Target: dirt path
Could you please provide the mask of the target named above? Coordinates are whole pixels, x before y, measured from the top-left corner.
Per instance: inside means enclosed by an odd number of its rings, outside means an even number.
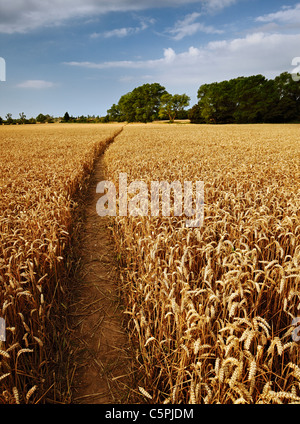
[[[118,271],[113,241],[109,228],[109,217],[99,217],[96,212],[96,203],[100,196],[96,191],[96,184],[105,179],[102,155],[96,164],[90,185],[86,207],[86,216],[80,238],[81,261],[76,298],[76,302],[72,310],[72,316],[74,321],[73,330],[76,345],[75,349],[77,367],[73,382],[73,403],[128,403],[129,392],[128,383],[131,370],[128,338],[122,324],[122,318],[120,295],[118,285]]]

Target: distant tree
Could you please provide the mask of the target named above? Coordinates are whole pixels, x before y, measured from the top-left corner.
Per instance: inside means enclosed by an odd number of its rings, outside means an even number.
[[[2,117],[0,115],[0,125],[2,125],[3,121]]]
[[[178,94],[172,95],[168,93],[166,93],[161,96],[161,104],[159,110],[159,117],[163,118],[166,114],[169,118],[170,122],[174,122],[175,119],[178,113],[179,112],[189,105],[190,98],[185,94],[180,95]]]
[[[161,98],[163,94],[167,93],[164,87],[157,83],[145,84],[122,96],[117,104],[113,104],[111,108],[107,112],[110,121],[125,121],[132,122],[136,121],[143,122],[150,122],[158,118],[158,115],[161,102]]]
[[[100,117],[99,118],[97,121],[98,122],[104,123],[108,123],[109,121],[109,116],[107,113],[107,115]]]
[[[139,108],[137,102],[137,98],[134,96],[138,93],[127,93],[121,97],[118,103],[118,107],[120,112],[120,115],[119,120],[122,121],[134,122],[135,121],[139,119],[135,116],[139,114]]]
[[[196,124],[205,123],[205,121],[201,114],[201,109],[199,105],[197,104],[195,104],[188,112],[188,119],[190,119],[190,122]]]
[[[20,117],[19,121],[21,124],[25,124],[26,118],[26,114],[25,116],[24,112],[20,113],[19,112],[19,117]]]
[[[275,78],[274,82],[275,86],[275,89],[278,94],[278,101],[276,110],[277,114],[281,117],[281,121],[283,122],[300,121],[300,85],[299,81],[294,81],[291,74],[286,71]]]
[[[66,122],[69,122],[70,120],[70,116],[68,112],[66,112],[63,119],[65,123]]]
[[[235,100],[238,106],[234,114],[235,122],[240,123],[256,123],[263,122],[266,109],[266,103],[267,99],[266,94],[266,87],[267,79],[262,75],[256,75],[254,76],[237,78],[235,85]]]
[[[36,117],[36,121],[40,123],[45,123],[47,118],[47,116],[41,113]]]
[[[8,124],[12,124],[13,122],[12,115],[11,113],[7,113],[6,116],[6,123]]]
[[[234,80],[225,80],[214,86],[215,93],[216,99],[217,97],[216,106],[215,120],[217,123],[224,124],[231,123],[233,120],[233,116],[236,109],[236,102],[234,90],[235,88],[235,84]]]
[[[176,119],[183,120],[187,120],[188,118],[188,110],[184,109],[179,111],[178,112],[176,118]]]
[[[107,116],[108,116],[110,121],[115,121],[119,122],[121,119],[121,113],[119,105],[113,104],[109,110],[107,110]]]
[[[215,120],[216,115],[215,100],[213,92],[213,84],[202,84],[198,90],[198,105],[200,110],[201,116],[206,123],[214,122]]]
[[[203,84],[198,91],[198,107],[194,107],[191,111],[192,121],[200,123],[202,119],[207,123],[215,123],[219,124],[228,123],[250,123],[273,122],[288,122],[300,120],[300,83],[293,81],[290,73],[284,73],[274,79],[268,80],[262,75],[256,75],[248,77],[239,77],[228,81],[216,82],[209,84]]]
[[[36,117],[36,121],[40,123],[52,123],[54,122],[54,118],[48,114],[45,115],[41,113]]]
[[[54,117],[48,114],[46,116],[46,122],[49,123],[54,123]]]

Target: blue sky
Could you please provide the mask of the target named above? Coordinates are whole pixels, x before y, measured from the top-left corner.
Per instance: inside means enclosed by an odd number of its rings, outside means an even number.
[[[13,117],[18,117],[20,112],[24,112],[27,118],[36,117],[39,113],[61,116],[67,111],[73,116],[86,115],[103,115],[123,95],[141,84],[159,82],[171,93],[187,93],[191,98],[191,106],[197,102],[197,91],[201,84],[228,79],[244,75],[262,74],[271,79],[285,71],[293,72],[292,59],[300,56],[300,1],[284,0],[55,0],[0,0],[0,56],[6,61],[6,81],[0,81],[0,115],[4,118],[7,113],[12,113]]]

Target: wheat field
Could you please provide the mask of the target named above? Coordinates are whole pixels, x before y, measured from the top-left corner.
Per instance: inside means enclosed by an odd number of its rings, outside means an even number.
[[[71,242],[76,230],[77,221],[74,219],[81,194],[86,190],[89,176],[92,172],[95,160],[115,134],[121,129],[121,125],[84,125],[51,124],[47,125],[0,126],[0,317],[5,319],[6,327],[6,341],[0,341],[0,403],[29,403],[60,402],[68,400],[69,392],[61,393],[61,384],[56,375],[58,368],[65,367],[63,372],[68,372],[68,364],[63,364],[61,352],[65,344],[64,335],[60,333],[60,326],[64,319],[67,304],[66,293],[71,257]]]
[[[113,181],[118,189],[119,172],[128,173],[128,184],[134,180],[149,182],[153,180],[204,181],[205,205],[203,226],[199,228],[184,228],[183,217],[117,216],[113,221],[113,233],[122,268],[121,274],[128,326],[135,347],[141,398],[141,402],[160,403],[252,404],[263,403],[300,403],[300,377],[299,348],[296,323],[300,307],[300,154],[299,125],[233,125],[219,126],[197,125],[130,124],[104,154],[107,168],[107,179]]]
[[[184,228],[184,217],[118,216],[111,218],[112,234],[120,267],[120,280],[128,332],[135,350],[136,386],[133,390],[140,393],[140,402],[201,404],[228,403],[300,403],[300,370],[297,325],[300,306],[300,158],[299,125],[226,125],[152,124],[128,124],[111,145],[110,140],[123,128],[121,124],[59,124],[0,127],[0,316],[6,321],[6,341],[0,341],[0,403],[67,403],[70,399],[69,391],[58,381],[57,370],[62,367],[64,374],[72,368],[62,360],[66,334],[60,326],[68,309],[67,293],[70,288],[69,272],[72,267],[72,237],[76,234],[78,203],[85,192],[96,159],[105,149],[106,179],[114,182],[118,190],[119,173],[126,172],[129,181],[198,181],[204,181],[204,222],[201,228]]]

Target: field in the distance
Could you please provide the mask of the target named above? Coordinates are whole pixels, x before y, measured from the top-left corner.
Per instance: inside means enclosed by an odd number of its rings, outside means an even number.
[[[299,125],[241,125],[211,126],[135,124],[128,126],[105,153],[108,174],[107,179],[113,180],[118,187],[118,172],[128,172],[128,184],[133,180],[149,181],[154,180],[204,181],[205,201],[204,225],[200,228],[180,228],[180,218],[116,217],[115,238],[123,265],[122,274],[129,325],[139,346],[138,364],[144,379],[143,387],[148,393],[147,401],[157,403],[287,403],[300,401],[300,373],[297,325],[300,305],[300,152]]]
[[[181,224],[183,217],[112,217],[113,236],[121,266],[121,282],[129,332],[136,347],[136,364],[141,403],[283,403],[300,402],[300,373],[297,322],[300,306],[300,158],[299,125],[228,125],[153,124],[128,124],[105,152],[106,180],[114,181],[117,188],[120,171],[128,173],[128,181],[204,181],[205,222],[201,228],[184,228]],[[0,342],[0,403],[31,403],[61,400],[63,395],[55,379],[54,370],[61,360],[59,345],[65,342],[56,325],[65,304],[65,273],[69,265],[65,252],[70,246],[73,223],[74,200],[84,191],[96,157],[122,126],[117,124],[87,125],[50,124],[46,125],[0,127],[0,316],[7,320],[6,342]]]

